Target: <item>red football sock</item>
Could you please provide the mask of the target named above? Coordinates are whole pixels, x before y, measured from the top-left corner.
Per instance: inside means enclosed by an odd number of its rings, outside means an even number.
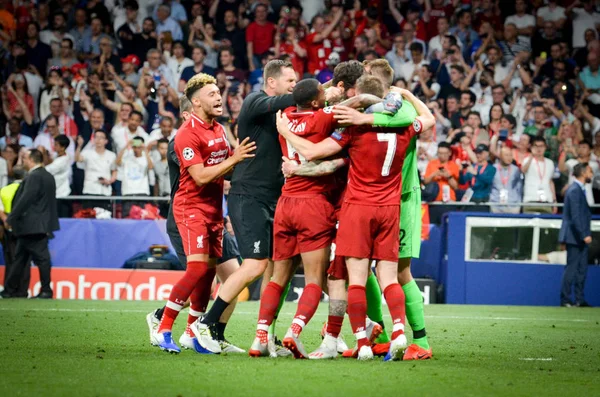
[[[202,290],[200,297],[199,306],[201,312],[206,312],[207,307],[210,300],[211,294],[212,284],[216,274],[216,268],[209,268],[206,274],[203,278],[200,283]]]
[[[281,295],[283,291],[283,287],[273,282],[269,282],[265,289],[261,298],[257,328],[257,337],[261,338],[262,344],[267,342],[268,329],[271,324],[272,323],[278,307]]]
[[[392,340],[404,333],[405,315],[405,295],[403,289],[399,284],[395,283],[388,286],[384,291],[384,295],[393,321],[393,325]]]
[[[365,345],[370,345],[366,335],[366,324],[365,324],[367,308],[366,293],[366,289],[364,286],[356,285],[350,285],[348,289],[348,312],[352,330],[356,337],[358,345],[358,349]]]
[[[298,336],[306,324],[310,321],[317,309],[319,304],[322,292],[321,286],[312,283],[305,286],[301,297],[298,303],[298,308],[291,326],[292,332]]]
[[[208,264],[205,262],[196,261],[194,262],[188,262],[186,271],[182,278],[176,283],[171,292],[162,318],[160,323],[158,332],[169,332],[172,330],[173,324],[177,316],[183,307],[184,304],[191,295],[198,283],[206,273],[208,269]]]
[[[337,316],[329,315],[328,318],[327,322],[326,333],[336,338],[339,336],[343,323],[344,317],[342,316]]]

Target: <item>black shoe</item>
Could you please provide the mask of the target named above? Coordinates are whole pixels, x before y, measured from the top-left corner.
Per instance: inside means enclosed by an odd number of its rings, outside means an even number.
[[[560,304],[562,305],[560,306],[565,307],[573,307],[574,305],[570,302],[564,302]]]
[[[53,299],[53,292],[51,291],[46,291],[44,292],[40,292],[36,297],[35,295],[35,299]]]
[[[5,290],[1,292],[0,293],[0,297],[3,299],[7,299],[14,298],[15,296],[15,295]]]
[[[577,307],[593,307],[586,302],[587,301],[581,301],[583,302],[578,302],[574,305]]]

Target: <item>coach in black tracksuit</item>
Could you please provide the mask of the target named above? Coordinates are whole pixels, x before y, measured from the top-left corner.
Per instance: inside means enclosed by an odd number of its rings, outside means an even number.
[[[281,170],[281,152],[275,118],[276,112],[295,105],[291,93],[296,83],[296,76],[291,63],[279,60],[273,60],[266,65],[264,71],[264,90],[251,94],[244,100],[238,121],[238,135],[241,142],[247,137],[257,145],[255,158],[246,159],[235,167],[232,177],[232,185],[228,199],[229,214],[243,261],[241,266],[221,287],[217,298],[202,322],[212,327],[218,320],[231,301],[250,283],[264,273],[272,254],[273,222],[276,204],[281,192],[284,180]]]
[[[41,290],[37,298],[51,299],[53,294],[50,284],[51,260],[48,245],[48,241],[54,231],[59,230],[59,224],[57,212],[55,179],[43,166],[43,157],[40,151],[33,149],[25,159],[25,167],[29,170],[29,174],[22,183],[15,197],[15,204],[7,219],[7,223],[12,227],[13,233],[17,239],[15,262],[10,271],[5,278],[5,289],[9,294],[18,290],[22,277],[23,272],[29,264],[30,258],[39,269],[41,285]]]

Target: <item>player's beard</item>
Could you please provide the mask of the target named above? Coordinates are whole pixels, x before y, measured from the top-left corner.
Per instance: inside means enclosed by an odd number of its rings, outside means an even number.
[[[223,112],[223,107],[222,102],[218,103],[213,103],[209,104],[204,102],[199,109],[198,108],[199,112],[195,112],[200,118],[208,122],[212,122],[212,120],[222,116]],[[219,103],[221,107],[216,107]]]

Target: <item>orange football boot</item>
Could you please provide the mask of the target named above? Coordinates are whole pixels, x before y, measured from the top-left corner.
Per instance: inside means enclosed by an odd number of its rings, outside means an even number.
[[[432,349],[425,349],[421,347],[416,344],[411,344],[406,350],[403,357],[403,361],[416,360],[426,360],[432,358]]]

